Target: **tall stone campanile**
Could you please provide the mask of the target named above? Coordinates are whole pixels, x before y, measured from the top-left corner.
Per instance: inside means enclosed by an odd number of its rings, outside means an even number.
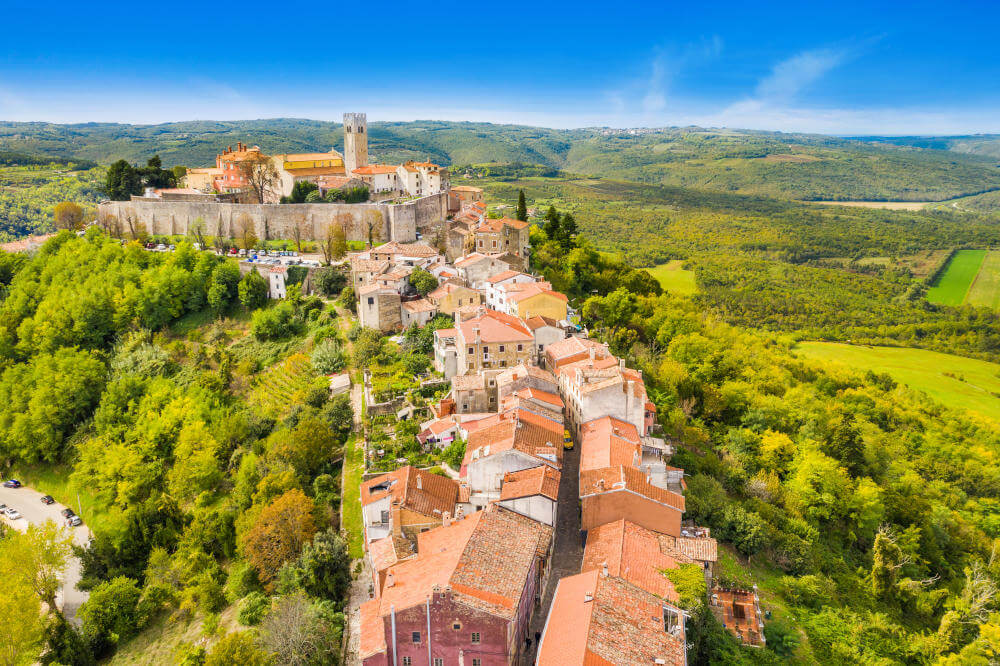
[[[344,133],[344,160],[346,175],[350,177],[354,169],[368,165],[368,146],[366,113],[345,113],[343,117]]]

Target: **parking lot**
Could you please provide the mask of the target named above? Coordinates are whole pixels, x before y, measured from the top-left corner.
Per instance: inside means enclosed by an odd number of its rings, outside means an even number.
[[[23,516],[17,520],[2,519],[8,525],[25,532],[29,524],[41,524],[50,519],[71,532],[76,545],[85,546],[90,540],[90,531],[84,523],[74,528],[64,526],[66,521],[59,512],[68,507],[57,502],[47,506],[40,501],[44,494],[26,487],[14,489],[0,487],[0,503],[16,509]],[[74,620],[77,610],[88,597],[87,593],[76,589],[76,584],[80,578],[80,561],[73,556],[69,563],[63,579],[63,587],[57,598],[67,619]]]

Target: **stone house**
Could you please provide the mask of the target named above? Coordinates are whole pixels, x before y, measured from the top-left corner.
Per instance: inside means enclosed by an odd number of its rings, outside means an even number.
[[[351,279],[351,284],[357,289],[362,286],[368,285],[373,283],[376,276],[380,275],[388,271],[391,265],[388,260],[372,260],[360,254],[350,255]]]
[[[441,665],[492,666],[525,663],[524,644],[546,574],[553,528],[495,505],[458,520],[448,520],[440,527],[418,535],[418,555],[389,568],[380,597],[361,604],[359,657],[363,666]]]
[[[487,378],[482,374],[471,374],[467,375],[456,375],[451,378],[452,389],[451,394],[455,404],[456,414],[482,413],[495,410],[495,404],[491,405],[490,394],[487,385]]]
[[[512,393],[507,394],[499,403],[499,410],[504,411],[515,409],[524,409],[540,415],[559,423],[563,423],[563,412],[564,404],[558,394],[534,388],[526,387]]]
[[[512,269],[511,265],[498,257],[478,252],[473,252],[457,259],[454,265],[460,276],[467,285],[475,289],[484,290],[487,280],[492,276]]]
[[[530,249],[529,234],[529,222],[506,218],[500,219],[485,219],[478,225],[474,231],[476,251],[486,253],[503,253],[508,252],[523,259],[527,257]]]
[[[366,544],[392,535],[414,540],[417,534],[441,524],[445,514],[454,515],[460,485],[452,479],[410,466],[405,466],[394,471],[380,475],[362,483],[360,489],[362,512]]]
[[[402,327],[401,311],[401,301],[400,294],[394,289],[381,287],[375,283],[357,289],[358,301],[358,317],[360,325],[384,332],[395,331]]]
[[[558,322],[566,320],[568,311],[568,298],[562,293],[552,290],[550,284],[546,282],[537,282],[526,284],[514,284],[502,287],[498,292],[500,304],[500,310],[521,318],[526,318],[537,315],[543,316]]]
[[[516,411],[501,413],[491,419],[486,419],[486,425],[470,433],[467,441],[466,452],[460,472],[463,479],[472,489],[471,503],[478,507],[500,498],[502,482],[505,474],[544,465],[560,470],[563,456],[562,427],[559,423],[522,409]]]
[[[404,329],[416,324],[418,327],[422,327],[428,323],[437,314],[438,310],[436,306],[430,301],[423,298],[405,301],[401,303],[401,322]]]
[[[371,195],[376,195],[388,193],[393,194],[401,190],[397,173],[398,165],[367,165],[353,170],[352,175],[363,182],[368,188]]]
[[[553,374],[539,367],[527,363],[523,363],[517,366],[501,371],[496,378],[498,397],[501,400],[508,395],[525,388],[536,389],[550,393],[558,393],[558,382]]]
[[[559,488],[561,472],[545,464],[537,467],[505,474],[502,483],[499,505],[539,522],[554,527],[556,523]]]
[[[471,305],[478,306],[483,302],[481,293],[471,288],[450,282],[443,282],[426,296],[438,309],[443,314],[453,315],[457,309]]]
[[[422,265],[426,263],[443,260],[440,254],[435,248],[422,242],[406,243],[392,241],[369,250],[370,259],[376,261],[387,261],[398,265],[403,264],[411,266]]]
[[[645,664],[671,666],[687,666],[684,612],[658,595],[602,570],[587,571],[560,579],[548,615],[535,662],[537,666]]]
[[[609,358],[613,358],[606,344],[587,338],[575,337],[566,338],[549,343],[544,352],[544,367],[555,374],[564,366],[587,359],[596,360],[603,360]]]
[[[505,301],[501,298],[506,295],[507,285],[518,284],[533,283],[538,281],[537,277],[515,270],[508,269],[490,276],[485,281],[485,287],[486,303],[488,307],[506,312]]]
[[[584,423],[607,416],[612,416],[635,426],[641,436],[645,436],[655,421],[655,407],[647,398],[644,382],[639,372],[625,367],[623,360],[617,362],[612,356],[603,360],[585,360],[563,366],[557,374],[560,384],[560,392],[566,405],[566,414],[571,424],[578,432]]]
[[[506,314],[483,308],[479,311],[478,315],[456,324],[457,371],[463,374],[476,373],[482,370],[500,369],[517,365],[530,359],[534,354],[534,336],[521,320]]]
[[[566,331],[559,325],[558,320],[537,314],[533,314],[525,318],[525,323],[534,335],[536,356],[533,362],[540,366],[544,366],[546,349],[550,346],[566,338]]]

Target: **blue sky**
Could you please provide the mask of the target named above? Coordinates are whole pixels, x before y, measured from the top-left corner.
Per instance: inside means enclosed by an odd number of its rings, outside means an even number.
[[[619,3],[321,3],[241,2],[216,12],[215,5],[4,1],[0,15],[0,120],[107,121],[146,123],[199,119],[240,119],[285,116],[338,121],[343,111],[366,111],[372,120],[446,119],[520,123],[555,127],[700,125],[848,134],[940,134],[1000,132],[1000,2],[817,3],[811,2]]]

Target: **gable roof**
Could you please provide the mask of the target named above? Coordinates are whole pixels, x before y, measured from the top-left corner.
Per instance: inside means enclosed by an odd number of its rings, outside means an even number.
[[[491,258],[481,253],[474,252],[460,258],[454,262],[454,266],[457,268],[465,267],[483,260],[491,260]]]
[[[544,556],[551,542],[552,528],[495,505],[490,505],[487,509],[419,534],[417,556],[390,568],[393,578],[392,585],[387,582],[379,599],[379,612],[382,617],[388,616],[392,607],[398,612],[423,603],[435,588],[450,587],[456,601],[507,620],[515,619],[527,581],[537,558]]]
[[[488,309],[483,309],[482,313],[460,323],[457,327],[461,333],[464,342],[468,343],[475,339],[475,329],[478,328],[481,341],[485,343],[524,342],[530,342],[534,340],[533,335],[520,319],[514,316]]]
[[[596,357],[611,357],[610,353],[605,345],[597,341],[587,338],[582,338],[574,336],[562,339],[547,346],[545,350],[546,356],[557,363],[578,355],[581,359],[588,356],[593,347]]]
[[[437,250],[426,244],[418,242],[410,243],[401,243],[397,241],[391,241],[371,250],[371,254],[397,254],[406,256],[421,257],[434,257],[440,254]]]
[[[361,484],[361,504],[367,505],[391,495],[393,501],[398,500],[402,507],[427,516],[441,517],[444,512],[453,512],[458,494],[458,483],[451,479],[411,466],[406,466],[391,472],[378,476]]]
[[[585,471],[616,466],[635,466],[637,454],[641,461],[642,445],[637,428],[632,424],[610,416],[607,416],[584,423],[581,429],[580,470]]]
[[[561,463],[563,454],[562,435],[562,426],[526,410],[520,409],[498,415],[495,421],[470,433],[468,438],[463,467],[476,460],[512,450],[516,450],[539,459],[546,464],[558,467]]]
[[[507,292],[507,300],[511,302],[518,302],[541,296],[551,297],[564,302],[568,302],[568,298],[565,294],[553,290],[539,283],[526,283],[518,286],[521,288]]]
[[[684,629],[675,634],[667,633],[664,626],[665,607],[679,614],[677,610],[655,595],[618,577],[601,575],[598,571],[588,571],[560,579],[552,603],[536,662],[537,666],[561,666],[565,664],[580,664],[584,666],[615,666],[621,664],[655,664],[657,659],[671,666],[686,665]]]
[[[652,485],[641,470],[627,465],[619,465],[599,469],[581,470],[579,490],[581,499],[588,496],[617,492],[632,492],[664,506],[683,512],[685,505],[685,499],[683,495]]]
[[[505,473],[501,488],[501,500],[507,500],[540,495],[554,501],[558,501],[558,492],[561,475],[559,471],[546,465],[542,465],[537,467]]]
[[[493,275],[486,279],[488,283],[495,284],[518,276],[533,277],[520,271],[508,269]]]
[[[680,598],[672,583],[661,571],[675,569],[680,565],[692,563],[693,559],[667,547],[667,543],[661,543],[661,535],[624,519],[620,519],[599,526],[588,531],[582,567],[582,571],[601,570],[606,564],[609,575],[621,577],[649,592],[671,601],[676,601]]]
[[[411,313],[432,312],[436,311],[437,307],[427,299],[421,298],[415,300],[403,302],[402,307]]]
[[[532,315],[525,320],[525,324],[533,331],[546,326],[551,327],[560,328],[560,327],[557,321],[548,317],[541,315]]]

